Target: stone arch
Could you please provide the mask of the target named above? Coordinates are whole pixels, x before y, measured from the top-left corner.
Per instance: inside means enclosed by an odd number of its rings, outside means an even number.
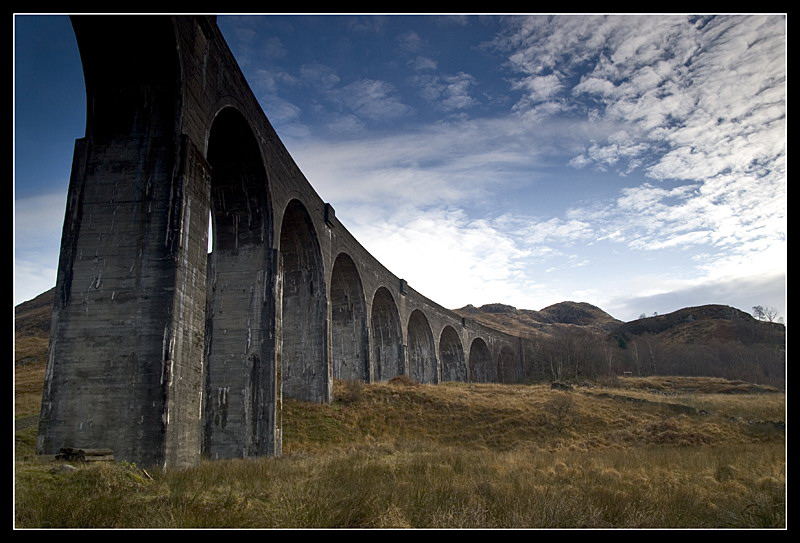
[[[462,345],[460,337],[453,327],[449,326],[445,326],[441,334],[439,344],[439,351],[441,362],[441,381],[467,381],[467,369],[465,363],[464,351]]]
[[[393,297],[387,288],[381,287],[376,290],[373,299],[370,325],[372,340],[372,355],[374,366],[374,373],[378,380],[387,380],[398,375],[405,373],[402,349],[402,334],[399,313]]]
[[[351,257],[345,253],[339,253],[333,265],[330,288],[331,309],[333,376],[339,379],[369,381],[369,343],[366,312],[366,306],[361,279],[357,268]]]
[[[519,377],[517,369],[517,361],[513,349],[507,345],[503,345],[498,355],[497,364],[497,380],[502,383],[514,383],[519,381]]]
[[[469,380],[472,382],[489,382],[494,381],[495,373],[490,351],[485,341],[481,338],[476,338],[471,342],[469,357]]]
[[[257,141],[246,120],[237,109],[228,107],[218,113],[209,129],[207,159],[210,169],[210,212],[213,229],[212,251],[208,256],[205,347],[206,364],[204,453],[214,459],[257,455],[271,452],[270,438],[274,421],[275,384],[274,377],[274,337],[275,311],[273,291],[274,277],[274,258],[270,247],[273,234],[272,209],[265,170]]]
[[[322,258],[319,244],[312,220],[305,207],[300,201],[295,199],[289,202],[284,211],[280,234],[279,257],[280,282],[282,294],[280,369],[283,395],[290,398],[323,403],[329,400],[329,387],[326,337],[327,305]]]
[[[86,88],[87,108],[86,137],[97,143],[109,143],[119,138],[162,143],[164,138],[175,136],[182,75],[174,27],[170,17],[127,16],[123,17],[106,17],[100,25],[88,18],[72,17],[71,22],[75,32],[81,57]]]
[[[433,335],[428,321],[423,312],[419,310],[414,310],[409,317],[408,326],[408,352],[411,377],[421,383],[438,383],[437,360]]]

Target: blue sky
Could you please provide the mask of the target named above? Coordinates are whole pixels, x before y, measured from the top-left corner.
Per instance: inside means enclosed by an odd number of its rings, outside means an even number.
[[[302,171],[324,200],[333,204],[341,221],[381,262],[423,294],[450,308],[499,302],[534,310],[564,300],[591,302],[623,320],[709,303],[729,304],[749,312],[755,304],[774,306],[785,319],[786,247],[786,20],[782,15],[722,16],[657,15],[467,16],[326,16],[219,16],[218,23],[265,112]],[[15,304],[53,286],[74,139],[84,135],[85,98],[77,48],[67,17],[17,16],[15,30],[15,265]]]

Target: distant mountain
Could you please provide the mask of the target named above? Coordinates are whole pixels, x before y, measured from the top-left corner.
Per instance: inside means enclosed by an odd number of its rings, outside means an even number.
[[[785,328],[783,324],[760,321],[738,309],[723,305],[708,305],[684,308],[670,313],[625,322],[615,319],[597,307],[585,303],[561,302],[536,311],[516,308],[506,304],[489,304],[479,307],[468,305],[455,311],[463,316],[510,333],[531,339],[526,355],[526,378],[530,381],[572,379],[577,381],[586,376],[631,374],[639,375],[708,376],[766,384],[781,388],[785,386]]]
[[[513,334],[534,338],[547,336],[572,329],[579,329],[604,335],[611,339],[626,341],[631,338],[646,335],[654,337],[664,343],[704,344],[711,342],[738,342],[744,344],[782,344],[785,340],[785,328],[783,324],[760,321],[749,314],[733,307],[724,305],[708,305],[684,308],[664,315],[653,316],[626,322],[616,319],[596,306],[582,302],[565,301],[551,305],[539,310],[518,309],[513,306],[496,303],[477,307],[470,305],[454,310],[460,315]]]
[[[485,305],[478,307],[470,305],[453,310],[460,315],[512,334],[533,337],[551,334],[555,330],[567,329],[576,326],[599,332],[609,333],[623,323],[597,307],[584,302],[565,301],[548,306],[538,311],[525,309],[518,309],[512,306],[498,303]]]
[[[29,300],[20,304],[15,307],[15,333],[26,335],[49,335],[51,320],[52,307],[54,298],[55,287]]]
[[[611,336],[625,340],[631,337],[650,335],[665,343],[701,344],[712,341],[721,342],[730,342],[734,341],[744,344],[783,344],[785,340],[785,325],[778,323],[772,323],[758,320],[749,314],[733,307],[724,305],[704,305],[680,309],[668,314],[654,316],[623,323],[611,331]]]

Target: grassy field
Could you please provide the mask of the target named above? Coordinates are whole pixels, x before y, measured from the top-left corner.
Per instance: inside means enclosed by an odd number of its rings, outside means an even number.
[[[548,386],[450,383],[436,385],[335,383],[336,401],[327,406],[287,400],[283,403],[284,457],[204,462],[193,468],[164,473],[125,463],[78,466],[76,471],[58,471],[59,463],[41,462],[34,457],[35,425],[17,430],[16,527],[697,527],[785,527],[785,495],[784,394],[779,392],[729,392],[736,384],[696,379],[660,388],[624,379],[617,383],[559,391]],[[17,368],[17,421],[32,420],[38,410],[36,384],[43,370],[34,364]]]

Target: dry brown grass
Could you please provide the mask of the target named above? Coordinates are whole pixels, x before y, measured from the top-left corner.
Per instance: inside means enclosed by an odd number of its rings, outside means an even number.
[[[18,464],[16,526],[71,527],[535,527],[779,527],[785,525],[784,464],[783,449],[779,444],[692,448],[646,447],[629,450],[609,450],[592,454],[564,450],[552,453],[519,450],[502,452],[409,443],[396,446],[377,444],[315,455],[299,454],[269,459],[205,462],[192,469],[154,474],[154,480],[147,480],[134,465],[84,466],[74,473],[52,474],[46,465]]]
[[[284,400],[284,457],[206,462],[190,469],[155,474],[149,481],[138,467],[123,463],[82,466],[74,473],[50,473],[51,465],[28,460],[16,462],[16,523],[18,527],[695,527],[779,527],[785,525],[785,444],[782,430],[750,431],[750,425],[720,415],[677,414],[663,402],[710,402],[720,414],[753,408],[763,401],[783,402],[783,394],[732,395],[720,394],[669,395],[639,390],[577,388],[569,393],[550,389],[548,385],[453,384],[405,386],[385,383],[367,385],[335,382],[335,401],[329,405]],[[18,394],[31,396],[25,412],[37,405],[43,368],[17,368]],[[35,427],[17,433],[18,458],[32,452]],[[648,400],[637,404],[595,394],[606,391]],[[764,411],[774,414],[777,404]]]
[[[24,365],[15,366],[15,417],[21,417],[37,415],[40,409],[45,369],[45,363],[33,363]]]
[[[665,405],[682,405],[704,411],[713,417],[732,418],[737,418],[749,421],[778,421],[785,422],[786,408],[784,393],[764,393],[748,394],[675,392],[667,395],[646,389],[634,388],[597,387],[588,392],[597,394],[605,392],[619,396],[641,399],[653,403]]]
[[[665,393],[669,394],[688,393],[717,394],[743,394],[776,393],[781,391],[772,386],[756,384],[741,381],[715,377],[663,376],[649,376],[645,377],[626,377],[616,380],[614,384],[620,388],[645,390]]]

